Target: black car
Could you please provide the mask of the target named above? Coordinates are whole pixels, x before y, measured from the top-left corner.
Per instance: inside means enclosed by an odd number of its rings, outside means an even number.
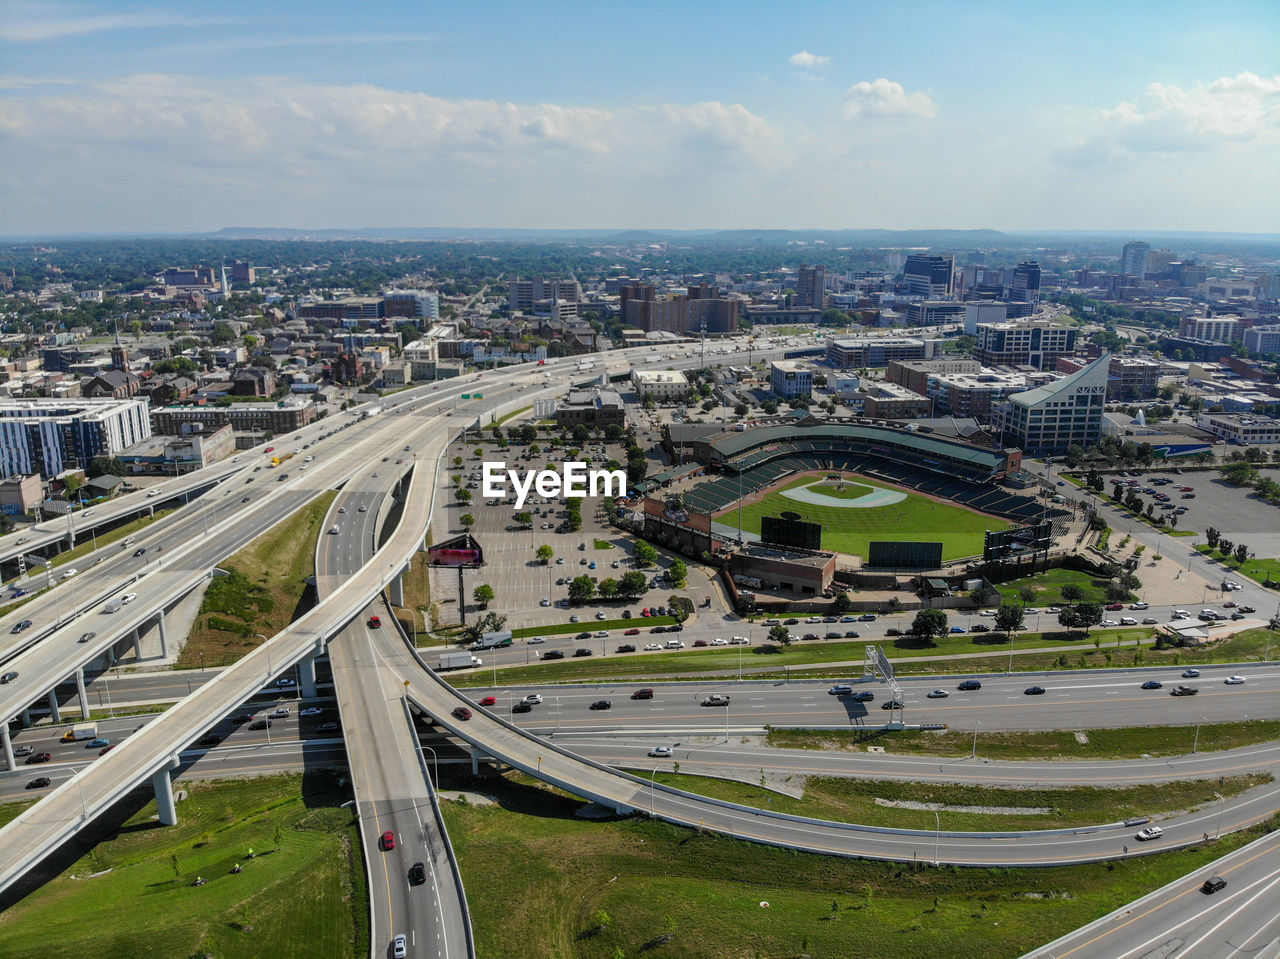
[[[51,779],[48,777],[39,777],[26,784],[26,789],[34,789],[45,788],[51,785]]]
[[[317,732],[328,732],[337,731],[340,725],[336,722],[330,721],[319,724],[317,727]]]
[[[969,679],[960,683],[957,688],[960,690],[977,690],[982,688],[982,683],[975,679]]]
[[[649,631],[651,634],[655,634],[664,633],[668,631],[666,626],[659,625],[650,629]]]
[[[521,701],[514,704],[510,710],[514,713],[522,713],[531,712],[533,708],[532,704],[522,701]]]
[[[267,719],[260,719],[251,723],[248,728],[251,730],[261,730],[268,729],[271,725],[271,720]]]
[[[611,709],[612,705],[611,700],[599,700],[590,704],[589,709],[594,710],[606,710]]]
[[[19,673],[16,671],[9,671],[0,676],[0,684],[8,684],[18,677]]]
[[[860,633],[856,630],[848,630],[843,633],[845,638],[860,638]]]
[[[231,722],[239,724],[247,722],[252,719],[252,715],[247,713],[244,713],[235,715],[231,718]]]
[[[984,632],[991,631],[991,627],[982,623],[972,625],[971,632]]]
[[[593,654],[592,650],[584,647],[583,648],[579,648],[574,651],[574,657],[588,657]]]
[[[132,555],[135,557],[138,557],[144,555],[148,549],[145,547],[140,547],[134,551]]]
[[[636,651],[636,646],[629,644],[623,644],[616,648],[616,653],[628,653]]]
[[[1150,689],[1159,689],[1163,688],[1163,683],[1156,680],[1148,680],[1139,687],[1145,690]]]
[[[1184,685],[1180,685],[1171,690],[1171,695],[1176,696],[1195,696],[1198,692],[1198,688]]]
[[[838,631],[828,631],[825,635],[825,639],[839,639],[843,638],[843,634]]]
[[[1030,686],[1024,690],[1024,695],[1042,695],[1046,693],[1046,689],[1044,687],[1036,685],[1037,686]]]
[[[16,634],[20,633],[26,629],[31,627],[32,621],[28,619],[24,619],[16,624],[11,629],[11,634]]]
[[[557,650],[548,650],[543,653],[541,658],[544,660],[554,660],[563,659],[564,655],[563,651]]]
[[[218,734],[210,734],[203,737],[199,740],[199,745],[217,745],[223,740]]]
[[[891,699],[881,704],[881,709],[884,710],[901,709],[905,708],[905,704],[901,701],[895,699]]]
[[[890,628],[886,630],[886,636],[902,636],[904,632],[900,629],[896,628]]]
[[[50,761],[52,757],[50,753],[46,752],[41,752],[30,755],[26,760],[26,764],[37,764]]]
[[[413,864],[410,868],[408,874],[408,879],[411,885],[422,885],[426,882],[425,865],[420,861]]]
[[[667,632],[683,632],[683,627],[681,623],[677,623],[667,627]]]
[[[591,638],[592,634],[590,631],[582,631],[577,634],[575,638],[578,639],[587,639]]]
[[[1204,881],[1201,887],[1202,892],[1206,894],[1212,894],[1225,888],[1226,880],[1217,875],[1213,875]]]
[[[799,623],[799,619],[795,618],[789,618],[784,621],[784,625],[795,625]]]

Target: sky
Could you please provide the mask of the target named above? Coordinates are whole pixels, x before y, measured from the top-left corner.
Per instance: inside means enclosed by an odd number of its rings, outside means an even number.
[[[1165,230],[1280,232],[1280,2],[931,2],[697,2],[331,2],[124,3],[0,0],[0,235],[211,231],[226,227],[503,227],[507,228]]]

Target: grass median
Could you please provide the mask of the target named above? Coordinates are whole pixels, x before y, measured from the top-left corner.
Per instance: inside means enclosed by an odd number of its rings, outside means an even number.
[[[1176,726],[1093,729],[1079,736],[1074,731],[979,731],[976,748],[979,758],[1003,760],[1106,760],[1187,755],[1193,751],[1213,752],[1280,740],[1280,720],[1252,720],[1239,722]],[[873,745],[893,755],[927,755],[942,758],[969,757],[975,748],[972,732],[948,731],[880,731],[868,732],[789,729],[769,731],[766,741],[772,747],[824,750],[861,750]]]
[[[803,796],[798,798],[739,781],[658,772],[656,781],[699,795],[799,816],[879,827],[934,830],[937,822],[933,809],[903,808],[900,804],[937,804],[942,829],[954,831],[991,831],[1051,829],[1106,824],[1137,816],[1155,816],[1189,810],[1215,802],[1215,790],[1224,796],[1235,796],[1245,790],[1274,781],[1270,774],[1258,773],[1233,777],[1122,787],[1019,788],[962,784],[918,783],[818,777],[805,778]]]
[[[330,491],[322,494],[219,565],[229,575],[215,576],[207,590],[200,610],[178,660],[178,669],[230,665],[261,644],[257,633],[270,638],[304,613],[314,599],[314,590],[305,582],[315,574],[315,546],[329,508],[337,493]]]
[[[333,774],[321,772],[220,782],[183,782],[189,797],[178,804],[178,825],[159,827],[153,800],[128,815],[110,822],[110,814],[95,828],[97,841],[75,862],[60,862],[61,871],[0,913],[0,953],[9,959],[104,956],[120,959],[208,955],[233,959],[262,957],[356,957],[369,955],[368,904],[358,830],[349,811],[338,807],[350,794],[337,788]],[[207,881],[202,887],[192,885],[198,875]],[[251,847],[257,856],[251,861],[244,856]],[[238,861],[243,873],[230,873]]]
[[[614,631],[634,628],[643,629],[644,633],[653,626],[676,624],[676,619],[671,616],[656,616],[625,619],[587,620],[577,623],[550,624],[543,626],[522,627],[512,630],[513,637],[517,639],[535,636],[545,636],[575,634],[580,632],[601,630]],[[625,639],[618,637],[618,642],[632,642],[636,637]]]
[[[909,959],[970,959],[977,951],[989,959],[1013,959],[1264,834],[1263,827],[1233,834],[1207,846],[1115,863],[1041,869],[960,869],[878,863],[798,853],[635,818],[599,821],[577,819],[582,802],[510,773],[476,786],[498,803],[482,806],[447,801],[443,811],[466,884],[478,955],[490,957],[543,956],[613,957],[650,955],[682,959],[737,959],[744,956],[811,956],[815,959],[878,959],[887,955]]]

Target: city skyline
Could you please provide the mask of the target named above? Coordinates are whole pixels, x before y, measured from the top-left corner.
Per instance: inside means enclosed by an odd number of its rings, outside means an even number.
[[[396,2],[351,8],[339,3],[125,6],[5,3],[0,109],[0,190],[7,234],[210,231],[228,227],[329,227],[943,229],[1267,232],[1280,218],[1280,177],[1271,158],[1280,142],[1280,13],[1269,3],[1167,4],[1158,18],[1144,9],[1078,3],[1069,12],[995,3],[973,5],[959,18],[944,4],[921,3],[909,12],[815,1],[779,10],[764,4],[650,5],[639,20],[631,9],[552,2],[533,9],[497,2],[441,12]]]

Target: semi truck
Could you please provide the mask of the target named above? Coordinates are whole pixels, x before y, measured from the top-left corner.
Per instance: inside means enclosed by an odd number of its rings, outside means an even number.
[[[511,631],[500,631],[481,635],[483,636],[469,648],[474,651],[510,647],[513,642],[513,636]]]
[[[97,738],[98,734],[98,728],[96,723],[90,722],[72,725],[64,734],[62,738],[63,742],[68,742],[86,740]]]
[[[454,651],[450,652],[441,652],[438,669],[443,670],[478,667],[484,664],[481,659],[472,655],[469,651]]]

